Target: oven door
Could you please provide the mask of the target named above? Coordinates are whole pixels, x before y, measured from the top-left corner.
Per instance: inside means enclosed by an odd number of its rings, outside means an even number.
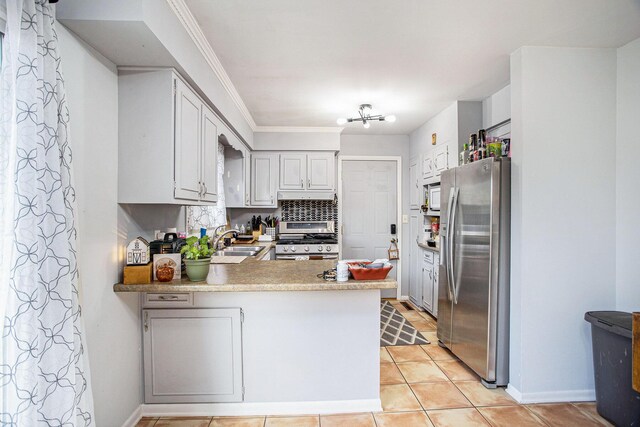
[[[309,254],[301,255],[303,254],[296,255],[292,255],[276,254],[276,260],[296,260],[297,257],[305,257],[305,259],[314,260],[329,260],[338,259],[338,254]]]

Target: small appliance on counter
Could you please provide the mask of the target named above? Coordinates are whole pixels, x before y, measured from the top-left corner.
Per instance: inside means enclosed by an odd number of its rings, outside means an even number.
[[[154,240],[149,244],[151,256],[158,254],[179,253],[181,248],[186,243],[185,239],[179,239],[177,233],[165,233],[163,239]]]

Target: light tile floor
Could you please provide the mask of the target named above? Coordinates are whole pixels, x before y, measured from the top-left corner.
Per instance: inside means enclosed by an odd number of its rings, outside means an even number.
[[[381,393],[383,412],[375,413],[292,416],[160,418],[143,418],[136,427],[335,427],[420,427],[465,427],[470,426],[519,427],[551,426],[566,427],[612,426],[607,421],[597,415],[594,402],[523,405],[519,405],[503,389],[489,390],[482,386],[478,377],[449,352],[437,345],[436,321],[426,313],[408,310],[398,301],[392,300],[392,304],[430,341],[431,345],[423,345],[382,347],[380,353]]]

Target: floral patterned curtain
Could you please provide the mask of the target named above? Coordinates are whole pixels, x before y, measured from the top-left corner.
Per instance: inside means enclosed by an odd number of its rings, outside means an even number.
[[[3,61],[1,73],[0,130],[0,241],[0,311],[3,321],[0,360],[0,426],[91,426],[95,425],[78,292],[78,267],[76,261],[76,203],[71,174],[72,154],[68,139],[69,119],[58,47],[53,7],[45,0],[7,0],[7,30],[3,45]]]

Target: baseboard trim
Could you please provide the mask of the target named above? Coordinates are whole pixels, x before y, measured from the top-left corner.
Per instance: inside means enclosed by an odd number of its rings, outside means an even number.
[[[318,401],[284,402],[260,402],[181,404],[145,404],[141,405],[142,416],[238,416],[261,415],[294,415],[340,413],[375,412],[382,412],[381,399],[364,399],[358,400]]]
[[[142,417],[142,407],[140,404],[133,412],[125,421],[122,425],[122,427],[135,427]]]
[[[590,401],[595,401],[595,389],[579,390],[568,390],[544,392],[523,393],[510,384],[506,387],[506,392],[514,398],[518,402],[522,404],[539,403],[571,402]]]
[[[404,295],[399,297],[396,299],[399,301],[408,301],[409,299],[409,297]]]

